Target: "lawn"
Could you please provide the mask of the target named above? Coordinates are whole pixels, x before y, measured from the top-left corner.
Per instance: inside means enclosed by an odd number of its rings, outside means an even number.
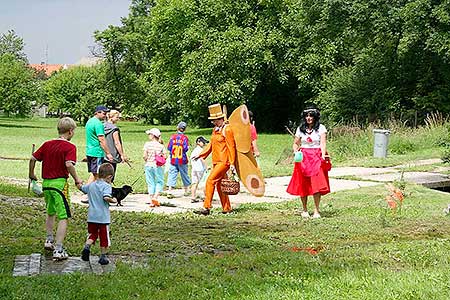
[[[427,299],[446,299],[450,297],[449,281],[450,243],[450,218],[442,214],[442,210],[450,201],[450,195],[410,184],[401,214],[393,215],[384,202],[385,188],[381,186],[331,194],[324,197],[321,220],[302,220],[296,212],[299,206],[297,200],[274,204],[241,205],[233,215],[223,215],[216,211],[209,218],[191,214],[159,215],[148,213],[124,213],[112,212],[112,246],[109,254],[116,260],[116,272],[99,277],[94,275],[78,273],[64,276],[44,275],[28,278],[13,278],[11,274],[15,255],[45,252],[43,248],[45,210],[41,199],[29,199],[25,202],[19,199],[2,197],[0,216],[0,294],[2,299],[116,299]],[[73,218],[70,223],[66,247],[71,255],[79,255],[86,234],[84,220],[87,213],[85,207],[75,206]]]
[[[38,252],[45,254],[43,249],[45,210],[42,198],[27,198],[26,184],[27,166],[32,143],[39,145],[45,140],[55,136],[56,119],[0,119],[0,156],[17,160],[0,160],[0,176],[7,179],[0,180],[0,229],[0,299],[270,299],[449,299],[450,261],[450,217],[443,215],[442,210],[450,201],[450,194],[431,190],[416,185],[408,185],[402,211],[394,215],[388,208],[384,199],[388,191],[383,185],[329,194],[322,201],[322,220],[303,220],[297,213],[299,201],[288,201],[276,204],[246,204],[237,208],[235,214],[223,215],[216,209],[209,218],[188,213],[169,215],[158,215],[150,213],[128,213],[113,211],[111,231],[112,246],[109,252],[117,267],[115,272],[100,276],[78,273],[63,276],[45,275],[23,278],[11,277],[15,256]],[[446,128],[440,127],[435,129],[420,128],[416,131],[400,132],[392,137],[395,153],[390,152],[388,160],[370,158],[371,141],[370,130],[362,131],[353,136],[330,134],[329,147],[336,165],[382,166],[402,163],[418,158],[439,157],[440,148],[437,138]],[[118,175],[118,183],[137,178],[142,171],[141,149],[147,137],[144,132],[149,126],[137,123],[123,122],[121,126],[126,151],[131,158],[134,169],[121,164]],[[290,136],[261,134],[259,141],[263,174],[270,176],[291,174],[291,165],[275,165],[283,150],[290,147],[292,140]],[[75,205],[65,245],[70,255],[79,256],[86,234],[86,208]],[[80,126],[73,141],[78,146],[79,158],[84,157],[84,131]],[[188,135],[192,142],[198,135],[209,136],[210,129],[188,129]],[[164,141],[168,139],[174,128],[165,125],[162,129]],[[80,163],[76,169],[87,179],[85,165]],[[13,177],[19,185],[6,183]],[[138,189],[144,190],[142,180]],[[98,248],[94,247],[94,254],[98,254]]]

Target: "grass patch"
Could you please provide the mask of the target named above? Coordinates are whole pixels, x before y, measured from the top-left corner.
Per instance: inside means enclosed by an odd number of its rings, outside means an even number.
[[[5,299],[47,299],[50,291],[54,299],[114,298],[119,299],[314,299],[320,298],[328,299],[448,299],[449,262],[450,218],[441,214],[441,210],[450,200],[450,195],[409,184],[401,215],[394,216],[387,210],[384,198],[386,191],[383,185],[330,194],[323,198],[323,220],[303,220],[295,212],[300,206],[298,200],[272,204],[246,204],[238,208],[236,214],[222,216],[217,209],[210,217],[196,216],[190,213],[171,215],[157,215],[149,213],[128,213],[113,211],[111,231],[112,245],[110,253],[117,261],[116,272],[99,277],[94,275],[77,273],[63,276],[45,275],[27,278],[12,278],[11,274],[15,255],[35,253],[45,253],[43,249],[45,211],[42,199],[32,199],[25,202],[18,199],[2,200],[0,214],[0,295]],[[66,246],[71,255],[79,255],[86,235],[85,228],[86,209],[76,205],[73,210],[74,216],[70,223]],[[316,256],[303,251],[294,251],[295,247],[312,247],[320,250]],[[93,252],[98,254],[98,247],[94,245]]]

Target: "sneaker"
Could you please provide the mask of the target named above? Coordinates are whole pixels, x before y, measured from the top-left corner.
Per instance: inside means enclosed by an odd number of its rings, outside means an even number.
[[[109,264],[109,261],[107,257],[105,256],[101,256],[98,262],[98,263],[102,265],[105,265]]]
[[[44,244],[44,249],[49,251],[53,251],[55,249],[53,243],[53,241],[47,240],[46,240]]]
[[[312,217],[313,219],[317,219],[321,218],[321,217],[320,213],[316,213],[318,212],[314,213]]]
[[[195,209],[194,214],[202,215],[206,216],[210,214],[210,210],[208,209],[202,208],[198,210],[196,210]]]
[[[310,218],[310,216],[308,212],[306,211],[302,211],[300,215],[301,215],[302,218]]]
[[[200,202],[200,199],[194,198],[192,198],[191,201],[191,203],[196,203]]]
[[[82,251],[81,259],[84,261],[89,261],[90,255],[90,249],[86,248],[85,247]]]
[[[69,256],[65,250],[66,249],[59,250],[59,251],[55,249],[53,252],[53,259],[59,261],[68,259]]]

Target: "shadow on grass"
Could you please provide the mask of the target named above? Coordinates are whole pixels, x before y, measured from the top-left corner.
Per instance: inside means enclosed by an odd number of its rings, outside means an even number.
[[[37,126],[26,125],[14,124],[0,124],[0,127],[13,128],[45,128],[47,127]]]

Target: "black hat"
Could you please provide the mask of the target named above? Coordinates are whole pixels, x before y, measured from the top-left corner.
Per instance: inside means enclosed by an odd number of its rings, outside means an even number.
[[[208,139],[207,141],[205,137],[201,136],[199,136],[198,138],[197,136],[196,143],[197,143],[201,142],[205,144],[209,143]]]

